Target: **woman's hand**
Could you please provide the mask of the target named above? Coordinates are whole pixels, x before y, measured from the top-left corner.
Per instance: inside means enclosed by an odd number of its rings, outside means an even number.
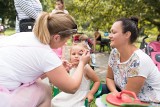
[[[116,91],[110,93],[114,94],[112,95],[119,97],[120,96],[120,92]]]
[[[81,58],[80,57],[80,62],[83,62],[85,66],[89,61],[90,59],[90,54],[89,50],[84,50]]]

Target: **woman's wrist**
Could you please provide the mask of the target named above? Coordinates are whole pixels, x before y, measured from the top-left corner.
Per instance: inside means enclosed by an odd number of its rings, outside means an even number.
[[[86,64],[82,61],[80,61],[79,64],[79,66],[84,66]]]
[[[110,92],[117,93],[118,93],[118,92],[116,89]]]

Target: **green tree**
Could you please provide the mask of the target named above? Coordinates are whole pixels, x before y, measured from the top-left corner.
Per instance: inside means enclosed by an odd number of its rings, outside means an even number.
[[[160,0],[64,0],[66,7],[66,8],[69,12],[76,20],[80,28],[81,27],[87,30],[92,30],[92,29],[97,27],[104,31],[109,31],[110,28],[113,22],[117,19],[123,17],[137,16],[139,19],[139,26],[141,30],[141,32],[149,31],[153,29],[153,28],[157,28],[160,33]],[[13,0],[0,0],[0,17],[6,20],[13,23],[15,20],[15,16],[16,16],[14,4]],[[53,8],[54,10],[55,2],[57,0],[40,0],[42,4],[44,12],[45,11],[51,12]],[[4,20],[3,21],[4,24]]]
[[[43,7],[43,11],[51,12],[54,7],[55,1],[56,0],[40,0],[40,2],[41,2]]]
[[[145,13],[143,17],[144,17],[144,20],[146,20],[150,22],[150,24],[152,24],[156,26],[157,26],[157,27],[160,33],[160,0],[154,0],[152,1],[148,0],[144,0],[144,4],[146,4],[146,8],[145,11],[146,15]]]
[[[160,1],[158,0],[151,1],[149,0],[106,0],[70,0],[66,2],[66,5],[67,9],[71,15],[73,15],[76,19],[78,24],[86,29],[86,28],[91,29],[97,27],[98,27],[103,30],[109,30],[111,26],[112,23],[117,19],[122,17],[126,17],[137,16],[139,19],[140,23],[140,27],[142,30],[147,28],[147,30],[156,27],[159,29],[160,14],[159,16],[160,9],[159,5]]]
[[[2,19],[2,21],[3,25],[6,21],[9,25],[14,26],[14,21],[12,20],[15,20],[16,14],[14,5],[14,1],[12,0],[0,0],[0,16]]]

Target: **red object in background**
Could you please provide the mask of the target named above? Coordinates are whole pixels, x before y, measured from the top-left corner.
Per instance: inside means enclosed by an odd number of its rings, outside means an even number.
[[[73,38],[74,42],[79,41],[79,35],[75,36]]]

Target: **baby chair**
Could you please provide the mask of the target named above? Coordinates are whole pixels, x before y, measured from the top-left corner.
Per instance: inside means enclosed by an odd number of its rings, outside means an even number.
[[[55,97],[58,93],[59,95],[60,91],[57,87],[53,86],[52,89],[52,97]],[[94,95],[94,98],[96,98],[101,94],[102,90],[102,85],[101,83],[97,91]],[[89,107],[88,99],[85,99],[84,107]],[[91,89],[94,83],[92,83],[90,87],[90,89]]]
[[[160,72],[160,42],[156,41],[149,43],[148,48],[148,49],[150,53],[149,54],[157,67],[158,67],[158,68]]]
[[[145,39],[149,37],[147,36],[145,36],[142,41],[141,46],[140,44],[140,49],[143,49],[146,54],[150,56],[153,61],[158,68],[160,72],[160,42],[156,41],[150,42],[151,43],[146,43]]]

